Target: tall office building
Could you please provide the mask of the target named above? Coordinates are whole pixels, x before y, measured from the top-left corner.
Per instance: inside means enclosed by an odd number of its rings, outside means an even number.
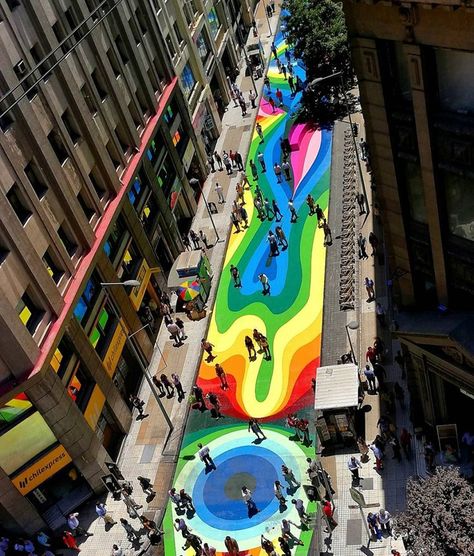
[[[473,68],[474,64],[474,9],[463,0],[388,2],[344,0],[344,8],[351,41],[370,150],[376,197],[380,208],[394,300],[400,312],[395,316],[399,324],[398,335],[408,359],[408,379],[413,398],[412,417],[415,425],[422,426],[435,437],[451,436],[451,443],[456,442],[456,424],[458,436],[471,427],[474,404],[474,346],[472,342],[474,297],[474,152],[473,148],[474,120]]]
[[[126,336],[143,327],[143,307],[158,303],[171,264],[182,249],[181,234],[188,231],[200,191],[189,185],[206,177],[206,153],[218,137],[223,109],[229,98],[226,74],[234,70],[251,16],[247,4],[235,2],[189,0],[74,0],[3,0],[0,4],[0,259],[0,519],[3,530],[30,533],[46,525],[60,525],[63,515],[103,487],[101,477],[108,472],[104,462],[114,460],[131,423],[130,395],[137,392],[142,378],[136,356],[146,365],[153,349],[153,335],[148,328],[133,336],[132,346]],[[100,283],[139,280],[140,286],[109,288],[107,295]]]

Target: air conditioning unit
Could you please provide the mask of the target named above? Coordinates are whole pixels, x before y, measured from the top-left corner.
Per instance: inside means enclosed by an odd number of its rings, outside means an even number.
[[[17,75],[22,75],[26,73],[27,71],[25,64],[23,60],[20,60],[16,66],[15,68]]]

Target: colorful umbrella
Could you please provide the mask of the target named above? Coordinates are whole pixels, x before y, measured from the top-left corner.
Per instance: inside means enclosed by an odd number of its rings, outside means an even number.
[[[199,295],[200,289],[200,285],[198,281],[185,281],[177,288],[177,292],[180,298],[185,301],[191,301]]]

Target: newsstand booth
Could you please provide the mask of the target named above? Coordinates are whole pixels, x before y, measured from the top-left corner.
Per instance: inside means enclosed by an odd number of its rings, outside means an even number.
[[[350,445],[356,442],[355,414],[360,402],[360,393],[358,369],[353,363],[349,364],[325,366],[317,369],[315,391],[315,425],[321,445],[325,446]]]

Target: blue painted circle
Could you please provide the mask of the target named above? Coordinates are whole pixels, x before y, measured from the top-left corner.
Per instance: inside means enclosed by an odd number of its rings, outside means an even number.
[[[205,475],[204,468],[196,479],[192,494],[197,512],[201,520],[209,526],[216,529],[232,531],[243,530],[249,528],[249,522],[254,526],[264,522],[279,511],[279,504],[273,494],[273,484],[281,474],[281,466],[284,462],[277,454],[261,445],[250,444],[229,450],[213,459],[217,468]],[[244,472],[255,477],[256,485],[252,497],[256,504],[259,512],[251,518],[248,517],[247,507],[242,499],[238,500],[230,498],[226,495],[225,488],[226,483],[233,475]]]

